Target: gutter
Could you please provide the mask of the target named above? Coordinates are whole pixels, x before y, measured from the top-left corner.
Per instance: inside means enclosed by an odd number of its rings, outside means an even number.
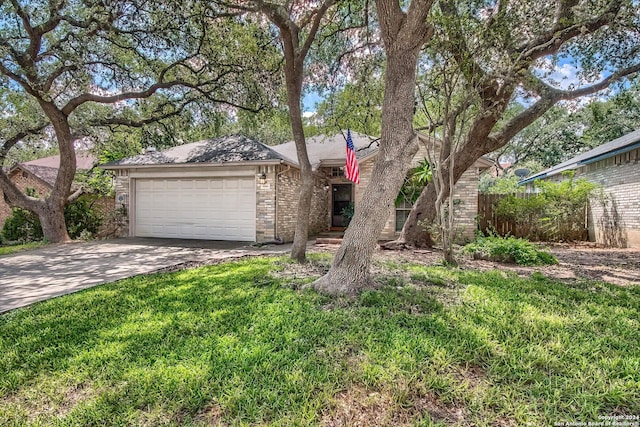
[[[138,169],[161,168],[182,168],[186,167],[190,168],[205,167],[213,167],[246,166],[253,166],[276,165],[282,164],[298,168],[298,166],[288,161],[281,159],[277,160],[264,160],[244,161],[224,162],[210,163],[206,162],[188,163],[170,163],[148,164],[121,164],[113,165],[108,164],[96,166],[102,169],[109,170]]]
[[[547,173],[543,173],[545,174],[538,175],[519,181],[518,184],[519,186],[524,185],[530,182],[532,182],[539,179],[547,177],[548,175]]]
[[[640,148],[640,140],[634,144],[612,151],[578,162],[579,165],[586,165],[615,156],[619,154],[622,154],[637,148]]]

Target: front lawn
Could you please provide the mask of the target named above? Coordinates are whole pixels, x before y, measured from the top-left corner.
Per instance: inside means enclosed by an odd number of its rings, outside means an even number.
[[[416,425],[543,426],[561,422],[598,421],[601,416],[640,415],[640,287],[623,288],[596,282],[556,283],[536,273],[528,280],[500,272],[481,273],[404,263],[379,265],[378,281],[388,284],[380,291],[363,293],[357,300],[327,298],[310,291],[300,291],[292,284],[311,280],[277,272],[290,266],[284,259],[253,258],[247,260],[167,274],[138,277],[59,298],[0,316],[0,425],[276,425],[377,426]],[[328,262],[326,256],[314,255],[315,264]]]
[[[27,243],[14,245],[4,246],[0,246],[0,256],[7,255],[15,253],[38,248],[43,246],[46,244],[43,242],[31,242]]]

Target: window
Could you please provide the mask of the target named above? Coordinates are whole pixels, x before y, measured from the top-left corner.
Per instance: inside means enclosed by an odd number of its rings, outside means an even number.
[[[427,183],[431,178],[431,170],[429,165],[427,159],[423,159],[418,166],[410,170],[405,178],[403,185],[396,199],[395,232],[401,231],[408,217],[412,207]]]
[[[412,207],[412,204],[405,200],[403,200],[396,204],[395,217],[395,231],[399,233],[402,229],[408,217]]]
[[[342,167],[332,167],[331,170],[331,176],[334,177],[340,177],[344,176],[344,172]]]

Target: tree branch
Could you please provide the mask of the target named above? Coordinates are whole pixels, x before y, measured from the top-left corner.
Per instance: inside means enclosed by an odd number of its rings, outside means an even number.
[[[489,136],[490,144],[498,147],[510,140],[518,133],[531,124],[538,118],[559,101],[564,100],[570,100],[597,93],[607,88],[613,83],[618,81],[624,78],[640,72],[640,63],[632,66],[619,70],[596,84],[570,91],[557,89],[549,86],[538,79],[536,81],[528,80],[530,87],[534,87],[537,92],[541,94],[541,98],[533,105],[513,118],[498,132]]]
[[[573,22],[573,11],[560,8],[558,15],[564,18],[557,23],[553,30],[545,33],[521,48],[516,50],[520,53],[519,57],[521,61],[529,62],[554,53],[558,51],[562,45],[571,39],[581,34],[590,34],[612,22],[622,6],[622,0],[614,0],[603,13],[591,20],[577,23]],[[567,0],[565,6],[569,6],[572,2]],[[565,27],[559,27],[560,23],[565,23]]]
[[[0,147],[0,166],[3,164],[6,157],[11,148],[16,144],[28,136],[33,135],[39,133],[51,124],[47,122],[48,123],[43,123],[28,129],[25,129],[20,131],[11,137],[5,140]]]

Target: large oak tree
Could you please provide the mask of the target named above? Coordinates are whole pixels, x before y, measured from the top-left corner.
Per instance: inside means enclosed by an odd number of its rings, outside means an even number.
[[[417,139],[413,127],[414,99],[417,63],[420,52],[433,33],[433,27],[426,22],[433,2],[429,0],[414,0],[404,9],[397,0],[377,0],[376,5],[378,19],[386,56],[385,85],[382,112],[381,135],[378,152],[370,181],[347,229],[341,246],[335,256],[330,271],[312,285],[323,293],[351,293],[359,291],[370,284],[369,269],[371,258],[378,238],[390,214],[413,157],[418,149]]]
[[[437,192],[434,184],[427,185],[412,210],[399,242],[420,246],[432,243],[422,224],[435,221],[437,193],[448,194],[449,188],[478,158],[501,147],[557,102],[597,93],[613,83],[640,70],[637,43],[638,13],[631,1],[617,0],[605,1],[553,0],[536,2],[518,1],[464,1],[442,0],[431,12],[431,2],[413,2],[404,9],[397,2],[380,0],[376,3],[387,56],[384,103],[382,113],[382,139],[372,178],[328,273],[313,284],[318,290],[330,293],[352,293],[369,286],[369,262],[380,232],[391,210],[411,158],[415,152],[414,131],[412,127],[416,66],[420,50],[433,31],[441,39],[434,46],[446,49],[446,56],[453,59],[457,71],[466,82],[466,96],[458,96],[463,110],[474,112],[470,120],[465,113],[465,132],[448,159],[440,162],[438,175],[452,178],[443,182]],[[565,53],[564,59],[579,58],[586,77],[597,81],[578,87],[563,88],[554,85],[542,72],[545,61],[552,64]],[[500,122],[508,106],[521,95],[531,100],[527,108],[512,119]],[[403,32],[410,24],[418,24],[409,35]],[[402,52],[403,59],[399,60],[397,52]],[[452,104],[452,111],[461,110]]]
[[[258,99],[269,98],[261,90],[261,83],[271,75],[273,67],[268,61],[269,44],[261,42],[260,30],[195,2],[184,3],[118,0],[108,1],[82,0],[0,1],[0,99],[4,112],[0,134],[0,165],[14,145],[26,139],[52,138],[60,150],[60,165],[54,187],[47,197],[38,200],[23,193],[0,170],[0,188],[11,205],[30,210],[39,216],[46,239],[52,242],[69,241],[64,219],[64,206],[80,194],[80,190],[70,195],[76,169],[75,142],[89,134],[96,126],[142,126],[164,117],[171,117],[203,97],[215,104],[258,109]],[[238,39],[242,40],[243,50],[237,48]]]

